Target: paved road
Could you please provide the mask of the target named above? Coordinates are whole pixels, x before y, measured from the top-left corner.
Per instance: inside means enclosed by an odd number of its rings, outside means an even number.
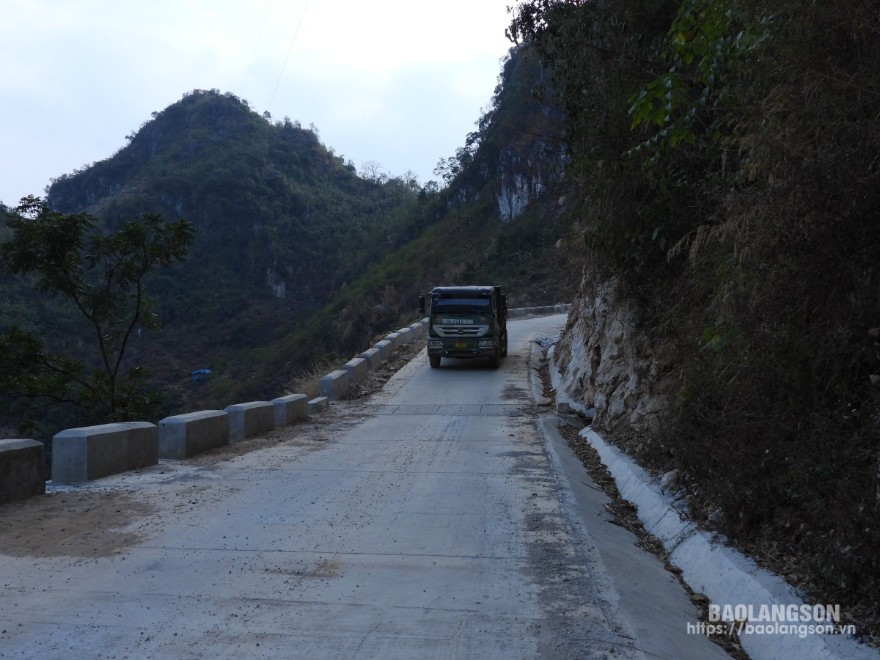
[[[105,491],[131,490],[153,508],[126,530],[136,540],[113,556],[15,557],[0,553],[0,657],[167,657],[442,658],[709,657],[721,655],[717,647],[685,631],[695,612],[678,585],[656,559],[635,548],[628,532],[607,522],[602,497],[556,435],[546,411],[531,405],[528,380],[528,342],[533,336],[557,332],[565,318],[558,316],[511,323],[510,354],[497,371],[462,360],[432,371],[421,354],[370,400],[336,405],[326,420],[290,428],[261,449],[225,461],[170,463],[133,475],[102,480],[88,487]]]

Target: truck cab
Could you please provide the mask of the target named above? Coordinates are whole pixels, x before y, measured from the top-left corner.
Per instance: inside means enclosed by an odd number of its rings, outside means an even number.
[[[508,347],[507,328],[507,299],[500,286],[447,286],[434,288],[428,293],[420,296],[420,312],[429,316],[427,350],[430,366],[437,369],[440,365],[442,357],[459,358],[488,358],[491,367],[498,368],[501,358],[506,356]]]

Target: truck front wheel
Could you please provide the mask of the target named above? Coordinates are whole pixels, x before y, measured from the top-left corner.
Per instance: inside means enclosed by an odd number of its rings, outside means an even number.
[[[441,355],[429,355],[429,362],[431,368],[439,368],[441,360]]]

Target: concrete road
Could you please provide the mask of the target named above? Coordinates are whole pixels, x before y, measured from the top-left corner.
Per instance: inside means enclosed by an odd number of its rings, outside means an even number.
[[[396,375],[380,393],[367,400],[336,404],[327,419],[289,428],[260,449],[221,461],[168,463],[136,474],[106,479],[86,487],[100,494],[124,491],[144,502],[145,514],[119,533],[133,540],[111,556],[10,556],[0,546],[0,657],[230,658],[251,657],[354,658],[722,658],[721,649],[685,629],[696,613],[680,586],[656,559],[635,547],[630,533],[609,523],[601,495],[556,433],[548,411],[530,403],[527,360],[530,338],[559,332],[564,316],[513,322],[510,327],[510,355],[496,371],[481,364],[445,360],[440,370],[431,370],[423,353]]]

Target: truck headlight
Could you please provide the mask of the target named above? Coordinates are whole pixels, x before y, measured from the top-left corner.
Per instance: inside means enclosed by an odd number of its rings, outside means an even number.
[[[479,342],[479,349],[487,349],[494,348],[496,344],[494,338],[489,338],[487,339],[481,339]]]
[[[426,346],[430,349],[443,349],[443,343],[441,339],[429,339]]]

